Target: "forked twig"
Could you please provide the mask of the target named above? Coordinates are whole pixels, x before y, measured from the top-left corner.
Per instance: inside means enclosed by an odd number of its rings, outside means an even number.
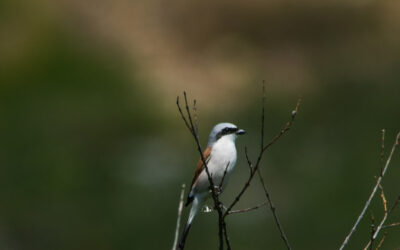
[[[204,157],[203,152],[199,140],[198,132],[198,128],[193,124],[193,122],[188,103],[186,92],[184,92],[185,107],[187,113],[188,119],[186,119],[180,106],[179,99],[179,95],[177,98],[176,104],[183,120],[186,126],[189,130],[193,136],[196,143],[197,149],[200,155],[202,161],[210,184],[209,188],[214,202],[214,206],[218,212],[219,220],[219,249],[223,250],[223,243],[224,231],[226,231],[224,227],[222,206],[214,187],[215,186],[208,168],[207,163]],[[194,100],[194,106],[193,110],[196,112],[197,110],[195,106],[196,102]],[[197,125],[197,114],[195,114],[195,121]]]
[[[249,186],[256,172],[258,172],[263,153],[281,137],[285,133],[289,130],[297,114],[301,99],[298,100],[295,110],[291,114],[291,118],[279,132],[264,146],[264,122],[265,88],[263,85],[262,114],[261,143],[260,152],[258,156],[257,161],[254,168],[247,154],[247,148],[245,148],[246,157],[250,172],[250,176],[239,193],[234,200],[226,210],[224,213],[222,210],[223,206],[218,197],[219,194],[217,193],[205,159],[204,158],[199,141],[198,132],[198,121],[196,105],[196,101],[193,102],[194,122],[191,115],[186,94],[184,91],[185,109],[186,107],[187,119],[185,116],[179,104],[179,97],[178,95],[176,104],[177,104],[179,112],[185,124],[195,139],[196,145],[205,169],[210,185],[210,192],[211,192],[215,207],[217,209],[219,218],[219,249],[223,250],[224,237],[228,250],[232,249],[231,248],[225,221],[225,217],[230,214],[237,213],[242,213],[254,210],[266,204],[265,202],[255,207],[239,210],[232,210]],[[282,237],[283,238],[288,249],[291,249],[288,241],[284,233],[277,216],[273,204],[260,174],[259,172],[260,179],[262,182],[264,190],[268,195],[267,197],[276,222]],[[226,167],[220,186],[222,187],[229,164]]]
[[[291,119],[287,122],[283,129],[272,138],[267,145],[264,146],[259,154],[257,161],[254,167],[251,167],[252,170],[248,179],[239,193],[235,198],[228,208],[224,214],[225,218],[240,199],[241,197],[250,185],[251,180],[252,181],[253,177],[259,166],[262,158],[262,156],[266,149],[267,149],[272,145],[285,133],[289,130],[296,116],[299,106],[301,102],[300,98],[297,103],[296,107],[294,111],[292,111]],[[248,160],[248,157],[246,153],[246,157]]]
[[[291,248],[290,244],[284,231],[276,211],[276,208],[270,196],[270,194],[266,186],[263,178],[259,168],[256,169],[256,170],[263,188],[264,192],[269,204],[270,209],[273,215],[273,217],[280,233],[281,237],[285,244],[288,250],[292,249]],[[262,113],[261,120],[261,139],[260,156],[265,151],[264,146],[264,135],[265,113],[264,109],[265,101],[265,89],[263,85],[263,88]],[[282,130],[280,134],[280,136],[276,138],[278,138],[290,128],[291,123],[295,117],[296,113],[297,114],[301,99],[299,99],[295,109],[292,113],[291,120],[289,123],[287,123],[282,133]]]
[[[364,249],[366,249],[369,247],[373,248],[372,247],[372,244],[374,240],[378,237],[378,235],[381,230],[381,229],[385,228],[384,223],[386,222],[387,218],[396,207],[398,205],[399,201],[399,199],[397,199],[391,209],[388,210],[387,207],[387,201],[384,193],[383,188],[380,184],[379,186],[380,191],[381,189],[381,197],[384,210],[384,215],[380,223],[373,234],[370,240]]]
[[[399,132],[396,137],[390,153],[382,170],[378,179],[377,180],[375,185],[371,193],[362,210],[355,223],[346,237],[340,248],[340,250],[342,250],[348,243],[351,237],[357,228],[361,220],[364,216],[372,200],[375,195],[378,188],[382,181],[383,177],[384,177],[392,158],[393,154],[395,150],[398,145],[400,136],[400,132]]]
[[[387,201],[384,193],[383,188],[380,184],[379,187],[379,188],[381,192],[381,197],[384,210],[384,216],[380,223],[380,225],[376,228],[375,229],[374,223],[374,219],[372,219],[372,226],[371,237],[368,243],[364,248],[364,250],[368,249],[368,248],[372,249],[373,243],[377,236],[383,224],[386,220],[388,215],[387,205]]]
[[[289,130],[295,118],[299,108],[302,99],[299,99],[296,105],[295,110],[292,111],[290,120],[286,123],[282,130],[270,140],[268,144],[264,145],[264,115],[265,111],[264,107],[265,103],[265,88],[263,85],[262,111],[261,116],[261,140],[260,151],[254,168],[248,156],[247,148],[245,148],[245,152],[246,158],[250,171],[250,175],[247,181],[242,189],[228,208],[225,212],[224,217],[230,214],[230,212],[250,185],[251,182],[256,172],[258,172],[261,181],[263,186],[264,192],[265,192],[270,205],[271,210],[274,216],[274,218],[280,232],[282,238],[287,248],[291,249],[290,245],[282,227],[277,216],[275,207],[274,207],[267,189],[266,188],[261,176],[259,172],[259,168],[262,157],[265,151],[272,145],[285,133]]]

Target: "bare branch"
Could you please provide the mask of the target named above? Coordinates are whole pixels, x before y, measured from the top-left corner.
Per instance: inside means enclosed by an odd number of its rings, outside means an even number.
[[[198,117],[197,112],[196,99],[194,99],[193,104],[193,110],[194,118],[195,124],[194,122],[195,128],[195,133],[198,134]]]
[[[246,146],[245,149],[245,154],[248,165],[250,171],[250,175],[252,172],[252,167],[253,167],[248,155],[248,151]]]
[[[379,185],[379,188],[381,192],[381,197],[384,210],[385,215],[387,212],[388,214],[387,206],[387,202],[384,192],[382,185]]]
[[[379,187],[380,191],[381,189],[381,197],[384,210],[384,216],[381,221],[367,245],[364,249],[368,248],[369,245],[372,249],[372,244],[374,240],[378,237],[378,235],[382,228],[386,228],[383,225],[387,219],[387,218],[397,205],[399,201],[399,199],[397,199],[393,206],[389,211],[387,208],[387,201],[384,193],[383,188],[380,184]]]
[[[294,111],[292,111],[290,120],[287,122],[281,131],[272,138],[267,145],[264,146],[264,114],[265,108],[264,110],[265,100],[265,88],[263,84],[262,110],[261,119],[261,144],[260,151],[258,156],[257,161],[254,168],[248,156],[247,149],[245,147],[245,152],[248,165],[250,169],[250,175],[247,181],[239,193],[231,204],[224,213],[224,217],[230,214],[230,212],[250,185],[251,182],[254,176],[255,172],[258,172],[261,180],[262,178],[258,170],[264,152],[272,145],[285,133],[289,130],[295,118],[299,108],[301,101],[299,98]],[[270,206],[272,212],[276,223],[287,248],[291,249],[290,245],[280,223],[274,207],[269,196],[269,194],[264,184],[263,183],[264,192],[266,193]]]
[[[176,103],[179,110],[179,114],[180,113],[183,120],[186,126],[190,131],[192,134],[192,131],[189,124],[188,123],[183,113],[179,103],[179,96],[177,96],[177,100]]]
[[[177,248],[179,233],[180,223],[183,207],[184,200],[185,184],[182,184],[181,190],[180,199],[178,207],[178,213],[176,226],[174,242],[173,245],[172,250],[176,250]]]
[[[230,163],[229,161],[225,168],[223,175],[223,176],[220,183],[219,188],[222,189],[222,184],[223,186],[224,181],[227,171],[228,168],[230,164]]]
[[[395,222],[397,223],[393,223],[388,225],[383,226],[382,228],[384,228],[384,229],[393,227],[400,226],[400,222]]]
[[[372,250],[373,242],[374,241],[373,236],[375,232],[375,219],[373,214],[371,210],[370,221],[371,219],[371,229],[370,240],[370,244],[369,244],[363,249],[365,250],[369,247],[370,250]]]
[[[194,126],[193,123],[187,100],[186,92],[184,92],[185,104],[186,109],[187,113],[190,123],[188,123],[183,113],[179,103],[179,96],[177,99],[177,105],[180,113],[187,127],[190,131],[194,137],[197,147],[199,153],[204,166],[210,183],[210,190],[212,191],[213,197],[213,198],[217,196],[216,195],[214,191],[214,184],[210,174],[209,171],[206,160],[204,158],[203,152],[200,145],[199,139]]]
[[[399,195],[394,203],[392,207],[389,211],[390,214],[397,206],[400,202],[400,195]]]
[[[266,205],[267,203],[267,201],[264,201],[264,202],[260,204],[253,207],[237,210],[232,210],[228,213],[230,214],[239,213],[244,213],[255,210],[261,207]]]
[[[378,247],[377,245],[376,250],[380,250],[379,249],[382,245],[386,237],[386,232],[378,244]]]
[[[280,233],[280,235],[286,246],[289,250],[291,249],[291,247],[288,240],[286,235],[283,229],[277,214],[275,205],[273,203],[269,193],[264,182],[264,180],[259,169],[257,169],[257,172],[261,183],[263,187],[264,192],[269,203],[269,206],[274,218],[276,224]]]
[[[289,130],[294,120],[298,110],[301,100],[300,98],[297,103],[296,107],[294,111],[292,111],[291,118],[280,132],[273,137],[267,145],[263,147],[259,154],[257,161],[255,165],[252,169],[251,173],[248,179],[244,185],[242,189],[228,208],[224,214],[225,218],[240,199],[241,197],[250,185],[251,180],[253,179],[254,175],[258,168],[260,164],[262,157],[262,156],[266,149],[270,147],[272,145],[285,133]]]
[[[225,220],[223,220],[223,228],[225,240],[227,247],[228,250],[231,250],[230,240],[227,232],[227,229]]]
[[[266,187],[264,180],[258,167],[258,165],[260,162],[263,153],[266,149],[264,146],[264,124],[265,108],[264,110],[265,102],[265,86],[263,83],[263,87],[262,110],[261,133],[261,143],[259,159],[257,162],[257,168],[253,171],[257,171],[258,176],[269,204],[270,209],[272,213],[276,224],[280,233],[282,239],[289,250],[291,249],[290,245],[282,227],[279,219],[277,215],[276,208],[273,203],[269,193]],[[291,121],[288,122],[283,130],[276,139],[277,140],[286,131],[290,128],[291,123],[295,117],[296,114],[300,103],[300,99],[299,99],[295,109],[296,111],[292,112],[292,116]]]
[[[246,157],[250,172],[250,176],[237,196],[225,212],[222,211],[223,206],[218,197],[219,193],[216,192],[212,177],[209,171],[206,160],[204,158],[199,141],[198,130],[198,119],[197,114],[196,101],[193,102],[193,114],[194,112],[193,120],[191,115],[186,92],[184,92],[185,108],[186,108],[187,118],[184,114],[179,103],[179,96],[177,99],[177,104],[179,111],[186,126],[194,137],[197,147],[199,153],[210,184],[210,192],[214,201],[214,205],[217,210],[219,218],[219,249],[222,250],[224,238],[226,242],[228,250],[231,249],[225,221],[225,217],[230,214],[250,211],[256,209],[262,205],[255,207],[242,210],[232,211],[232,208],[235,206],[249,186],[255,174],[259,167],[263,153],[281,137],[285,133],[289,130],[297,114],[301,99],[299,99],[294,110],[292,111],[290,120],[285,125],[268,143],[267,145],[264,145],[264,127],[265,93],[265,87],[263,84],[262,114],[261,124],[262,122],[261,134],[261,148],[254,168],[247,153],[247,148],[245,148]],[[289,250],[290,248],[289,244],[280,224],[277,216],[275,212],[275,207],[272,205],[274,217],[277,223],[279,229],[284,240]],[[224,181],[229,163],[226,167],[220,186],[222,186]],[[270,204],[272,204],[270,199],[269,197]],[[266,191],[264,183],[264,190]]]
[[[383,169],[380,174],[379,178],[378,178],[374,187],[360,214],[357,219],[355,223],[346,237],[340,248],[340,250],[342,250],[348,243],[352,235],[355,231],[360,222],[369,206],[371,202],[371,201],[375,195],[379,185],[380,185],[385,174],[391,161],[393,154],[395,150],[398,145],[400,136],[400,132],[399,132],[396,137],[395,141],[393,145],[390,153],[387,159]]]
[[[223,220],[223,215],[222,206],[215,189],[214,190],[214,185],[213,180],[208,168],[207,163],[204,157],[202,149],[199,141],[199,137],[197,132],[198,130],[193,123],[192,117],[191,116],[190,109],[188,104],[186,92],[184,94],[185,106],[189,122],[187,120],[181,109],[179,101],[179,96],[176,103],[179,111],[187,127],[193,136],[197,146],[197,149],[200,155],[202,161],[210,184],[209,188],[214,202],[214,205],[218,213],[219,221],[218,226],[219,224],[219,250],[223,250],[223,239],[224,235]]]
[[[301,98],[299,98],[296,105],[295,109],[293,110],[291,114],[291,118],[286,124],[284,128],[276,135],[270,141],[264,148],[263,146],[262,152],[263,152],[267,149],[273,144],[285,133],[290,129],[293,122],[298,112],[298,110],[300,106],[301,102]]]
[[[189,119],[190,124],[190,128],[194,136],[198,139],[198,134],[196,134],[196,130],[194,125],[193,124],[193,123],[189,107],[187,99],[187,96],[185,90],[184,93],[185,104],[187,115]]]

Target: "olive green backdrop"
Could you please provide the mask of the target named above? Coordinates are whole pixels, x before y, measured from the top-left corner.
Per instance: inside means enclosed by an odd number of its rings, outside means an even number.
[[[380,168],[380,130],[385,127],[387,153],[400,126],[400,6],[396,2],[354,1],[333,2],[305,1],[294,3],[287,1],[231,1],[194,3],[185,1],[114,2],[44,1],[33,2],[3,1],[0,7],[0,249],[171,249],[173,240],[180,187],[183,182],[189,185],[198,156],[194,142],[175,108],[175,97],[186,90],[191,100],[197,98],[201,141],[205,145],[210,130],[217,122],[230,121],[249,132],[237,140],[238,163],[229,185],[221,199],[230,203],[249,175],[243,151],[246,144],[254,160],[259,144],[262,80],[266,80],[266,139],[272,137],[289,118],[299,96],[304,100],[292,129],[266,152],[261,169],[290,242],[294,249],[337,249],[352,226],[371,190]],[[285,249],[270,212],[266,207],[249,213],[229,216],[227,222],[233,249]],[[187,241],[187,249],[214,249],[218,246],[216,213],[202,214],[196,220]],[[361,249],[370,237],[370,214],[374,215],[377,224],[384,212],[378,195],[350,242],[348,249]],[[400,152],[396,152],[383,184],[390,207],[399,194]],[[260,185],[256,178],[236,208],[249,207],[265,200]],[[400,227],[389,229],[382,249],[400,248]],[[388,222],[400,222],[400,208],[388,217]]]

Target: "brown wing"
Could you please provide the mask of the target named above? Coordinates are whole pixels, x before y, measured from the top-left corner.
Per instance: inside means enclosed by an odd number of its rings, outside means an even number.
[[[202,159],[200,158],[197,164],[192,182],[189,190],[189,194],[187,199],[186,206],[193,200],[193,197],[190,197],[190,191],[192,190],[193,186],[199,176],[203,170],[204,169],[204,165]],[[206,164],[209,160],[211,152],[211,147],[208,147],[204,150],[203,155],[203,156],[206,162]]]

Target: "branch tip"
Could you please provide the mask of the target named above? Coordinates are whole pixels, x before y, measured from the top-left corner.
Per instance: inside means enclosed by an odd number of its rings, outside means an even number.
[[[382,168],[380,175],[376,180],[376,183],[371,192],[371,193],[362,210],[356,221],[340,247],[340,250],[342,250],[348,243],[351,237],[355,231],[359,224],[361,220],[364,216],[366,211],[370,205],[371,201],[375,195],[378,188],[380,188],[383,194],[383,190],[381,184],[383,177],[384,177],[389,165],[390,165],[392,157],[396,148],[398,144],[398,141],[400,137],[400,131],[397,135],[390,152],[383,167]],[[377,238],[378,234],[382,228],[385,221],[389,213],[385,211],[384,216],[376,230],[372,238],[369,242],[365,248],[365,249],[369,247],[372,243],[372,239],[373,240]],[[385,207],[386,200],[382,194],[382,199]]]

